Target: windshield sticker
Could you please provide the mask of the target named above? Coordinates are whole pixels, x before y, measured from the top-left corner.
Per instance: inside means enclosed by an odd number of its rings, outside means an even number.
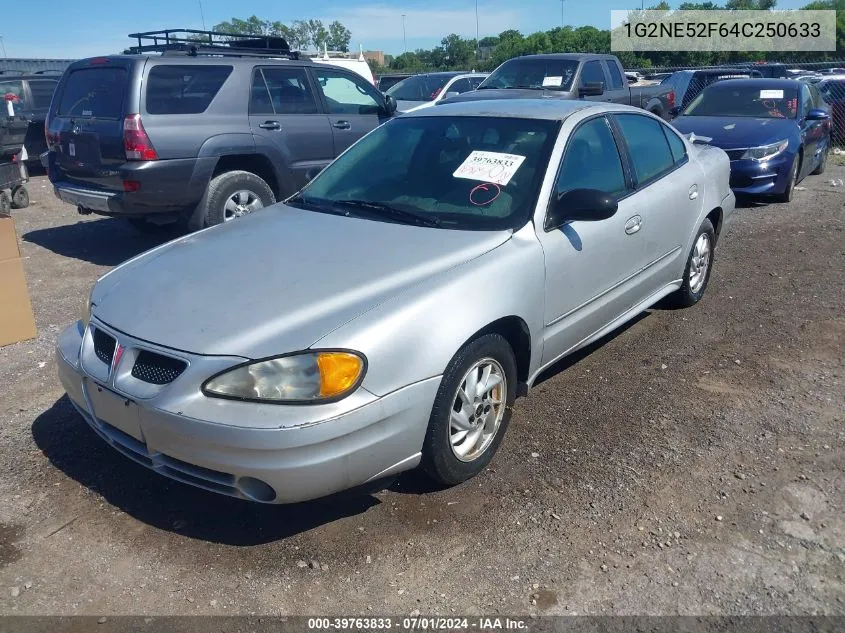
[[[471,204],[478,206],[487,206],[496,200],[501,194],[501,190],[500,186],[494,183],[476,185],[471,191],[469,196]]]
[[[507,185],[526,158],[525,156],[485,151],[473,151],[453,174],[454,177],[491,183],[501,186]]]
[[[563,76],[548,76],[543,78],[542,87],[558,87],[562,86],[563,80]]]
[[[784,90],[760,90],[760,99],[784,99]]]

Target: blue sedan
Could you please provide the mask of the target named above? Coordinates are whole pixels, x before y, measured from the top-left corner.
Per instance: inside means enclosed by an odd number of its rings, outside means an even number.
[[[737,194],[756,195],[774,195],[779,201],[790,202],[796,184],[809,174],[819,174],[824,171],[830,146],[832,115],[815,87],[795,80],[777,79],[731,79],[712,84],[693,100],[673,124],[681,133],[691,133],[726,151],[731,161],[730,187]]]

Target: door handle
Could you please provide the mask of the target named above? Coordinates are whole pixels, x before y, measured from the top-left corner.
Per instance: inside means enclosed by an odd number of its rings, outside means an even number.
[[[269,130],[281,130],[281,125],[276,121],[266,121],[263,123],[259,124],[259,128]]]
[[[341,121],[336,121],[333,125],[334,128],[347,130],[351,128],[351,124],[347,121],[343,120],[339,120]]]
[[[637,215],[632,217],[626,222],[625,226],[625,230],[626,234],[631,235],[637,233],[640,229],[642,225],[642,220],[641,216]]]
[[[689,200],[693,200],[697,199],[699,194],[698,191],[697,185],[692,185],[689,190]]]

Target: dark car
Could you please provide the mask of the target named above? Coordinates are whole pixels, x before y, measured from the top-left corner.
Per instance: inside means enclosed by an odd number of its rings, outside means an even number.
[[[667,120],[675,104],[675,94],[672,87],[659,85],[645,86],[631,86],[625,76],[622,66],[617,57],[605,54],[579,53],[528,55],[511,59],[500,65],[475,90],[443,100],[441,104],[480,100],[532,98],[579,99],[618,103],[642,108]]]
[[[708,86],[672,124],[680,131],[707,139],[709,143],[725,150],[731,161],[731,188],[738,194],[755,195],[770,194],[785,202],[791,200],[795,185],[808,174],[821,174],[825,168],[831,140],[831,117],[827,106],[814,86],[796,80],[778,79],[735,79],[720,81]]]
[[[671,86],[675,91],[676,110],[674,114],[678,113],[689,105],[708,85],[725,79],[759,77],[763,76],[754,70],[739,68],[710,68],[712,69],[684,70],[677,71],[666,77],[661,81],[661,85]]]
[[[10,94],[14,96],[13,103],[16,114],[26,117],[29,122],[26,138],[24,144],[30,161],[37,160],[40,154],[46,151],[44,128],[45,121],[54,91],[59,80],[59,76],[51,76],[39,74],[23,74],[1,73],[0,81],[0,105],[3,109],[2,115],[6,115],[4,97]]]
[[[269,205],[296,192],[324,166],[395,112],[395,103],[377,91],[373,84],[352,71],[300,58],[281,38],[260,38],[205,45],[186,37],[180,44],[178,30],[139,34],[140,39],[166,34],[170,44],[138,45],[126,54],[81,60],[68,67],[57,88],[47,120],[48,153],[44,160],[57,197],[87,213],[125,217],[141,229],[184,220],[193,230],[224,222]],[[163,55],[144,54],[163,51]]]
[[[845,76],[834,76],[822,79],[813,85],[817,88],[823,100],[827,103],[831,110],[833,130],[833,137],[839,142],[845,141]]]
[[[398,83],[414,75],[406,73],[396,73],[392,74],[379,75],[377,82],[377,87],[381,92],[385,92]]]

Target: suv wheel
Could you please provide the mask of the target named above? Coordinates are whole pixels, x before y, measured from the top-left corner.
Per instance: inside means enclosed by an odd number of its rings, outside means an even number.
[[[218,175],[210,182],[205,200],[204,220],[204,226],[211,226],[232,220],[275,203],[275,197],[273,191],[265,181],[253,173],[244,171],[232,171]]]

